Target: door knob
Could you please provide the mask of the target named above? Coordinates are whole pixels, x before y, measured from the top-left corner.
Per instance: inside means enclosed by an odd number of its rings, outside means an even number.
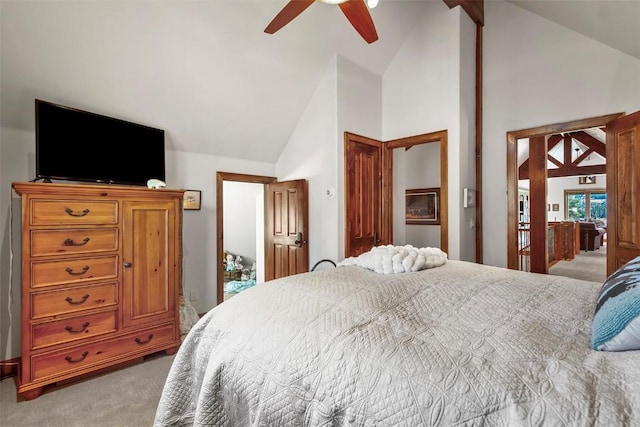
[[[123,264],[125,268],[131,267],[131,263],[129,262],[124,262]]]
[[[297,247],[301,247],[307,242],[303,240],[302,232],[299,232],[297,236],[297,238],[294,242]]]

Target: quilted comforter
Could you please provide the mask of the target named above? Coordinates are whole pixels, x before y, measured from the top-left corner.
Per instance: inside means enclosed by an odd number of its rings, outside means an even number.
[[[581,426],[617,426],[640,425],[640,352],[601,353],[590,349],[591,322],[600,283],[521,272],[457,261],[449,261],[441,267],[410,273],[383,275],[352,266],[298,275],[257,285],[213,309],[192,329],[176,356],[157,410],[155,425],[266,426],[520,426],[560,425]]]

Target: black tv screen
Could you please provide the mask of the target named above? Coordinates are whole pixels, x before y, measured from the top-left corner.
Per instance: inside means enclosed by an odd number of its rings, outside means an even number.
[[[164,130],[158,129],[41,100],[35,99],[36,133],[36,179],[49,180],[53,179],[135,185],[146,185],[147,180],[154,178],[165,181],[165,165]]]

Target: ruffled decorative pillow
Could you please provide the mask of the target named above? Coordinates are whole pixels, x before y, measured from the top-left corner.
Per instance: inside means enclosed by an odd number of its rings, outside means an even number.
[[[600,291],[597,302],[592,327],[592,346],[593,350],[611,351],[640,350],[640,256],[627,263],[607,278]]]

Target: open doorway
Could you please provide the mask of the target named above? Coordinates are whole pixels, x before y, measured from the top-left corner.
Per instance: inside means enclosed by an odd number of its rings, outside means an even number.
[[[308,271],[308,182],[303,179],[287,181],[279,181],[274,177],[222,172],[217,172],[216,181],[217,275],[217,304],[223,303],[226,293],[229,297],[259,282],[264,271],[264,281],[266,281]],[[243,203],[238,209],[251,209],[251,215],[244,215],[256,229],[244,244],[260,246],[255,248],[257,265],[253,274],[253,261],[243,260],[247,253],[237,253],[227,250],[225,232],[227,220],[231,215],[242,216],[236,208],[227,212],[225,184],[235,183],[228,191],[240,190],[239,184],[257,184],[264,191],[256,190],[243,191],[243,194],[249,194],[247,203]],[[240,282],[231,284],[236,292],[225,292],[225,285],[232,282]]]
[[[217,300],[218,304],[245,288],[251,279],[254,261],[256,265],[253,275],[254,282],[264,281],[264,261],[264,209],[260,209],[260,203],[264,208],[264,185],[278,180],[274,177],[218,172],[216,182],[217,207],[216,211],[217,229],[217,254],[219,259],[217,263]],[[224,292],[227,286],[232,286],[235,292]]]
[[[389,205],[391,211],[388,220],[392,223],[391,230],[394,244],[411,244],[418,247],[437,247],[448,253],[448,130],[441,131],[388,141],[384,144],[389,156],[392,161],[389,167],[391,177],[390,188],[386,196],[393,201]],[[406,211],[411,192],[417,191],[434,194],[436,211],[432,216],[433,221],[415,221],[407,219]]]
[[[546,126],[507,133],[508,155],[508,267],[541,273],[548,273],[599,281],[603,281],[607,274],[606,258],[606,205],[607,195],[606,152],[604,126],[621,114],[615,114],[572,122]]]
[[[546,165],[547,169],[546,190],[547,239],[548,252],[547,265],[549,274],[599,281],[606,279],[606,231],[607,227],[606,160],[605,131],[599,127],[581,130],[547,135],[547,154]],[[530,203],[529,138],[518,139],[518,208],[519,270],[531,271],[529,246],[530,234]]]

